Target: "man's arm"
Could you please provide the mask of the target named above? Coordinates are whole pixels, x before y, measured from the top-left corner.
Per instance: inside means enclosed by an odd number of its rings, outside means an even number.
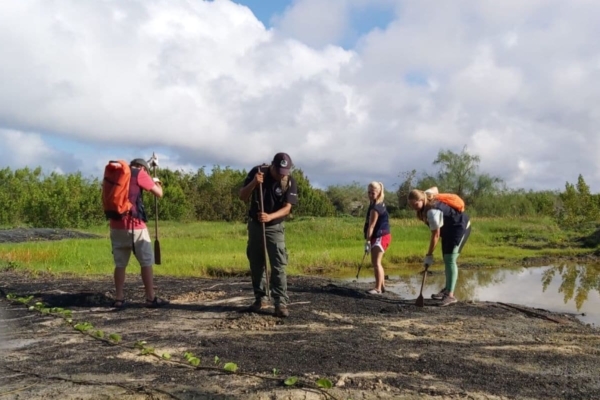
[[[138,174],[138,184],[140,188],[147,191],[151,193],[155,196],[159,198],[163,197],[163,193],[162,184],[157,177],[153,178],[142,168]]]
[[[276,212],[269,214],[263,212],[263,213],[259,212],[258,214],[258,218],[259,222],[264,222],[266,223],[276,219],[285,217],[291,213],[292,205],[293,204],[288,203],[284,203],[284,206]]]
[[[162,198],[163,197],[163,193],[162,184],[160,181],[155,181],[155,183],[153,187],[149,190],[152,194],[158,198]]]
[[[264,182],[264,174],[259,167],[253,178],[244,186],[240,189],[239,194],[240,199],[245,202],[249,200],[251,196],[254,189],[260,184]]]

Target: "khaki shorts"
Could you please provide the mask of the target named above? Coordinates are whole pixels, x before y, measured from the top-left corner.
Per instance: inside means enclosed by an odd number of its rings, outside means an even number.
[[[127,266],[132,252],[132,230],[110,229],[110,235],[115,266],[118,268],[123,268]],[[141,267],[151,267],[154,263],[154,259],[153,250],[150,237],[147,229],[137,229],[133,231],[133,241],[135,244],[135,256]]]

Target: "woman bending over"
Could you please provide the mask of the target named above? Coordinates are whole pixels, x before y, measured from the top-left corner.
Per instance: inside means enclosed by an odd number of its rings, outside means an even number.
[[[410,207],[416,211],[417,218],[426,223],[431,231],[430,243],[424,262],[426,269],[433,264],[433,252],[440,238],[445,269],[446,283],[445,288],[438,293],[432,295],[432,299],[442,300],[441,306],[446,306],[457,302],[454,292],[456,286],[458,275],[457,259],[471,232],[469,216],[465,213],[458,211],[450,206],[434,198],[438,191],[435,187],[424,191],[414,189],[409,193],[408,200]]]

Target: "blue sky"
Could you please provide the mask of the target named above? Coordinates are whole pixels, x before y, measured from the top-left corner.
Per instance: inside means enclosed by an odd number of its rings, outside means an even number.
[[[292,2],[284,0],[241,0],[235,2],[244,5],[251,9],[255,16],[267,27],[272,27],[272,17],[277,14],[281,15]]]
[[[394,10],[390,3],[386,4],[378,4],[376,3],[370,6],[364,5],[353,7],[349,10],[349,26],[341,40],[335,43],[345,48],[350,48],[354,47],[361,36],[375,29],[384,29],[394,18]],[[254,14],[266,27],[271,28],[274,26],[274,17],[282,15],[286,10],[294,4],[294,1],[279,0],[239,0],[235,2],[244,5],[250,8]]]
[[[440,150],[461,151],[464,147],[481,158],[481,171],[501,177],[509,187],[531,189],[562,189],[566,181],[575,182],[581,172],[593,190],[600,190],[600,137],[597,133],[600,117],[595,105],[600,103],[600,44],[594,40],[600,33],[595,16],[600,13],[600,3],[582,0],[541,2],[470,0],[458,2],[387,0],[239,0],[189,1],[129,0],[100,2],[26,0],[0,3],[0,143],[0,167],[42,167],[46,171],[78,172],[98,176],[108,159],[148,157],[156,150],[164,167],[188,170],[215,165],[246,169],[260,162],[268,162],[276,152],[286,151],[316,186],[378,180],[393,188],[404,170],[434,171],[433,161]]]

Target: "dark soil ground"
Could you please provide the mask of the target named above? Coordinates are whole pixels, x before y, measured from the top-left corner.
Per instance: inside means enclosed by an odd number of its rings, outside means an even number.
[[[98,235],[82,232],[63,229],[39,228],[18,228],[16,229],[0,229],[0,243],[17,243],[27,241],[50,240],[57,240],[77,238],[79,239],[92,238],[98,238]]]
[[[259,315],[245,311],[253,299],[250,281],[245,278],[203,279],[158,277],[155,282],[158,293],[173,302],[161,310],[144,308],[141,279],[129,275],[127,283],[128,307],[121,311],[111,307],[113,288],[111,276],[88,278],[32,274],[7,268],[0,273],[0,399],[8,399],[435,399],[450,398],[491,399],[600,399],[600,331],[579,322],[574,317],[502,303],[461,303],[445,308],[428,299],[424,308],[415,307],[413,299],[403,299],[394,295],[371,296],[357,283],[342,283],[319,278],[297,277],[289,278],[290,318],[275,319],[272,307]],[[9,294],[35,297],[29,304],[42,301],[45,306],[72,310],[72,324],[57,315],[43,314],[5,297]],[[118,345],[89,335],[97,330],[122,336]],[[192,368],[183,356],[189,351],[201,360],[200,369]],[[316,380],[326,377],[335,387],[316,391]],[[84,335],[72,326],[85,321],[95,326]],[[283,379],[296,376],[303,387],[284,387]],[[144,340],[157,356],[143,354],[136,342]],[[225,373],[222,366],[230,361],[238,365],[238,374]],[[172,355],[170,360],[159,359],[164,352]]]

